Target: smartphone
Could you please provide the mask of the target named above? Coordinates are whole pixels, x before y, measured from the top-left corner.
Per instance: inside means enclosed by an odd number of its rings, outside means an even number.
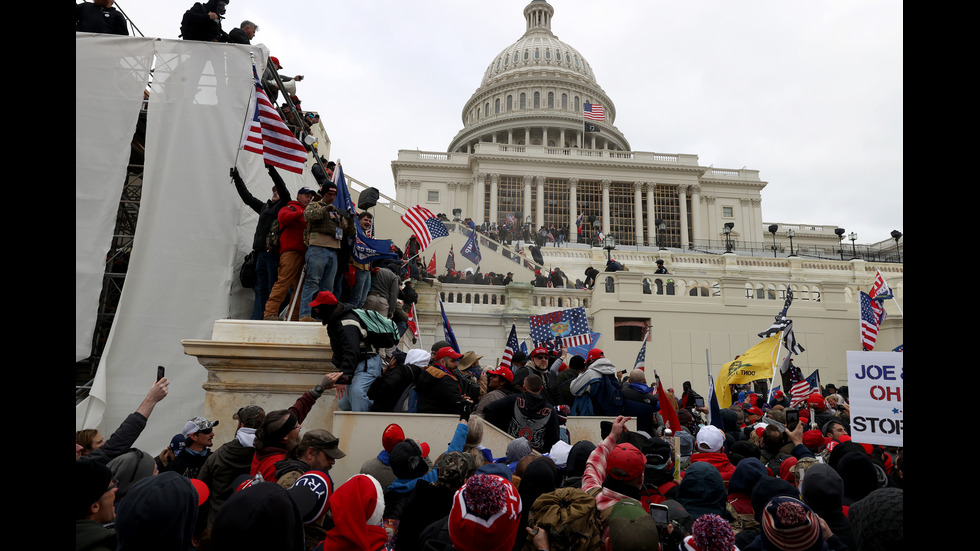
[[[698,398],[695,398],[696,406],[700,408],[704,407],[705,405],[704,399],[700,397],[696,397]]]
[[[156,381],[160,381],[165,375],[165,367],[163,366],[158,366],[157,369]]]
[[[650,512],[652,517],[658,526],[666,526],[669,522],[669,510],[667,506],[662,504],[658,504],[650,503]]]
[[[785,409],[786,421],[786,428],[790,431],[794,431],[799,422],[799,409]]]

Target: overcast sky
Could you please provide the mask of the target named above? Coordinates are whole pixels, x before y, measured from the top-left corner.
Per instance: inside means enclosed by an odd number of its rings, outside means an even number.
[[[705,0],[693,2],[630,0],[602,3],[579,0],[551,0],[555,9],[552,30],[559,38],[579,51],[589,62],[601,87],[616,105],[616,124],[635,150],[698,155],[701,166],[756,169],[768,184],[762,193],[763,222],[837,225],[858,233],[859,244],[889,239],[889,231],[903,227],[903,3],[891,0],[850,0],[805,2]],[[442,152],[462,126],[461,109],[478,86],[490,61],[525,32],[522,10],[529,0],[460,1],[442,0],[337,2],[230,0],[224,25],[226,32],[246,18],[260,25],[253,43],[264,43],[280,60],[287,75],[304,74],[297,91],[305,109],[320,111],[332,143],[331,158],[341,160],[348,174],[394,197],[391,164],[400,148]],[[177,38],[181,16],[193,2],[123,0],[117,4],[147,37]]]

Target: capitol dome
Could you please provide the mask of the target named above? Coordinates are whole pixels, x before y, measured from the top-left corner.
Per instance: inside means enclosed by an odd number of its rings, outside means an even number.
[[[614,125],[616,108],[597,82],[590,64],[577,50],[555,36],[550,28],[554,9],[546,0],[534,0],[523,9],[527,29],[522,37],[495,56],[485,71],[481,84],[464,106],[462,112],[463,129],[452,140],[448,151],[471,152],[476,143],[486,142],[513,145],[540,145],[548,147],[623,150],[629,150],[629,143]],[[585,120],[583,113],[585,104],[602,105],[605,120]],[[586,131],[586,122],[594,126]]]

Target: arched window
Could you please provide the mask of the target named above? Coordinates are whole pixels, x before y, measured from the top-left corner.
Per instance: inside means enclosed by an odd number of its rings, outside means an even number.
[[[540,108],[540,93],[538,92],[534,92],[533,101],[533,107],[536,109]]]
[[[498,97],[495,101],[495,114],[499,114],[500,112],[501,103],[499,98]]]
[[[519,101],[520,109],[526,109],[526,93],[522,93],[521,92]]]
[[[573,101],[573,110],[577,112],[580,111],[580,107],[579,98],[578,96],[574,96]]]
[[[568,98],[567,94],[563,93],[562,92],[561,99],[561,109],[563,110],[567,110],[568,108]]]
[[[555,105],[555,97],[553,92],[549,92],[548,95],[548,108],[550,109],[554,109]]]
[[[506,102],[507,101],[506,106],[507,104],[507,111],[511,111],[513,108],[513,96],[508,94]]]

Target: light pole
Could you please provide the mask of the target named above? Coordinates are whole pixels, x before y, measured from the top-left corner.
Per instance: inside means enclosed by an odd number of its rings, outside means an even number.
[[[898,262],[900,263],[902,262],[901,257],[901,252],[899,246],[899,239],[903,236],[902,232],[896,230],[892,230],[891,233],[892,238],[896,241],[896,252],[898,256]]]
[[[778,230],[778,225],[773,224],[768,226],[768,231],[772,234],[773,242],[772,251],[773,249],[774,259],[777,255],[776,234]]]
[[[615,250],[615,238],[611,235],[609,235],[604,237],[603,243],[603,247],[607,253],[607,262],[611,261],[611,250]]]
[[[658,246],[661,251],[665,249],[663,243],[662,234],[666,229],[666,225],[664,219],[658,218],[654,220],[658,231],[656,237]]]
[[[856,248],[855,243],[858,237],[856,233],[855,232],[851,232],[848,237],[850,241],[851,239],[852,245],[852,259],[857,257],[856,252]]]
[[[839,250],[842,262],[844,260],[843,253],[842,242],[844,234],[847,231],[843,228],[838,227],[833,231],[838,236],[839,240]]]
[[[795,231],[792,229],[790,229],[785,232],[787,236],[790,241],[791,251],[789,256],[795,256],[794,250],[793,247],[793,237],[795,237]]]
[[[732,253],[732,245],[730,235],[733,229],[735,224],[732,222],[726,222],[723,229],[726,239],[726,253]]]

